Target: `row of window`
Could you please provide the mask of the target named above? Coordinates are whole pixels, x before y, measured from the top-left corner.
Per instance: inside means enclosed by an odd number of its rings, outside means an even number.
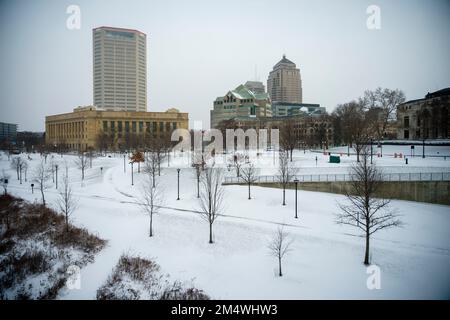
[[[133,121],[108,121],[104,120],[103,123],[103,132],[115,132],[117,127],[117,132],[122,132],[124,128],[126,132],[130,132],[130,127],[133,133],[146,131],[147,132],[170,132],[177,129],[177,122],[155,122]]]

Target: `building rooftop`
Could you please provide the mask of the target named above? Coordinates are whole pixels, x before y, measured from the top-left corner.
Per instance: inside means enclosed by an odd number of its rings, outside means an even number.
[[[241,84],[235,89],[228,92],[238,99],[246,99],[265,100],[269,98],[269,97],[268,93],[262,93],[254,92],[244,85]],[[223,100],[224,97],[219,97],[215,100]]]
[[[130,32],[134,32],[139,33],[145,35],[146,35],[145,33],[135,29],[122,28],[114,27],[105,26],[101,26],[93,29],[94,31],[98,29],[102,29],[115,31]]]
[[[296,64],[288,59],[287,60],[286,55],[283,55],[282,59],[275,65],[273,69],[275,69],[282,65],[289,65],[295,68],[296,66]]]
[[[417,102],[432,98],[433,98],[450,95],[450,86],[449,88],[445,88],[431,93],[429,92],[426,94],[424,98],[410,100],[402,103],[399,105],[402,105]]]

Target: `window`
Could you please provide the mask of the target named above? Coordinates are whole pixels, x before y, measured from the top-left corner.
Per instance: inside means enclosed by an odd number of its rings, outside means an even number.
[[[409,116],[405,116],[404,119],[404,126],[405,128],[409,128]]]
[[[107,121],[103,121],[103,131],[106,132],[107,130]]]
[[[150,122],[146,122],[146,131],[149,132],[151,131],[151,127]]]
[[[110,128],[112,132],[115,131],[115,121],[110,121]]]
[[[164,131],[164,123],[163,122],[159,122],[159,131],[162,132]]]
[[[170,124],[170,122],[167,122],[165,128],[166,126],[166,131],[169,132],[171,131]]]
[[[118,131],[121,132],[122,132],[122,121],[118,121]]]
[[[153,130],[151,131],[156,132],[157,130],[157,122],[153,122]]]
[[[136,121],[132,121],[132,132],[135,133],[136,133]]]
[[[142,132],[143,130],[143,122],[141,121],[139,121],[139,132]]]
[[[256,107],[255,106],[251,106],[250,111],[250,115],[256,115]]]
[[[404,139],[409,139],[409,130],[404,130]]]
[[[177,128],[177,122],[173,122],[172,125],[173,130],[176,130]]]
[[[130,126],[129,121],[125,121],[125,131],[128,132],[130,131]]]

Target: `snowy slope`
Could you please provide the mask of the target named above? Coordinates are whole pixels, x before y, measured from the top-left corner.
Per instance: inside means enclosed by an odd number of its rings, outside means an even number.
[[[372,243],[372,262],[381,267],[381,290],[368,290],[366,286],[367,274],[363,264],[364,242],[357,230],[336,225],[334,214],[338,212],[337,203],[345,199],[339,195],[299,191],[299,220],[294,219],[294,190],[287,191],[287,206],[281,206],[281,189],[252,188],[252,200],[247,200],[247,188],[243,186],[226,186],[226,211],[214,225],[215,244],[208,244],[208,226],[195,211],[198,207],[195,177],[192,168],[182,168],[180,178],[180,200],[176,201],[177,193],[175,162],[184,162],[179,158],[173,159],[169,169],[164,168],[160,179],[165,195],[165,207],[154,219],[154,238],[147,237],[149,220],[135,203],[143,173],[135,173],[135,185],[131,186],[130,166],[123,173],[123,157],[94,159],[93,167],[87,170],[85,182],[81,183],[81,173],[74,165],[74,156],[54,157],[55,161],[67,161],[72,184],[81,204],[73,217],[74,223],[95,232],[108,241],[108,247],[98,254],[94,263],[82,268],[81,290],[63,290],[60,299],[94,299],[97,288],[103,283],[123,252],[138,253],[157,262],[163,271],[170,274],[173,279],[191,282],[215,299],[256,299],[375,298],[399,299],[408,298],[450,298],[450,211],[448,206],[444,206],[394,200],[391,205],[403,215],[404,228],[384,230],[374,236]],[[267,243],[279,224],[283,224],[294,239],[293,251],[284,260],[284,277],[276,277],[277,261],[268,254]],[[20,185],[9,167],[9,163],[3,155],[0,166],[11,174],[9,191],[31,201],[40,201],[39,193],[32,194],[28,182]],[[450,159],[414,159],[417,170],[427,170],[431,167],[450,170]],[[298,165],[305,170],[315,168],[315,154],[299,152],[295,155]],[[327,157],[319,155],[318,168],[328,172],[348,169],[349,161],[336,166],[327,163]],[[389,156],[377,160],[380,166],[401,168],[404,162]],[[47,192],[49,203],[54,203],[56,192],[54,187]],[[39,160],[39,155],[32,155],[34,166]],[[268,172],[276,172],[275,168],[264,168]]]

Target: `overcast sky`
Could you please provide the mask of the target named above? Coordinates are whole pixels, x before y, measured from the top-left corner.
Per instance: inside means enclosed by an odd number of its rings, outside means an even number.
[[[190,114],[190,120],[203,120],[205,128],[209,127],[209,113],[214,99],[248,80],[260,80],[266,85],[268,73],[284,54],[300,68],[303,85],[303,99],[305,103],[319,103],[331,111],[339,104],[358,97],[367,89],[373,89],[379,86],[402,89],[408,99],[422,98],[427,92],[450,86],[450,0],[344,1],[264,1],[258,0],[188,1],[160,0],[156,1],[110,0],[71,1],[41,0],[34,1],[0,0],[0,80],[0,121],[18,123],[20,130],[44,131],[45,115],[69,112],[76,106],[93,104],[92,73],[92,29],[102,25],[137,29],[147,34],[148,84],[148,111],[164,111],[172,106]],[[80,5],[81,13],[81,29],[71,30],[66,28],[67,7],[72,4]],[[368,5],[377,4],[381,10],[381,30],[369,30],[366,25]]]

